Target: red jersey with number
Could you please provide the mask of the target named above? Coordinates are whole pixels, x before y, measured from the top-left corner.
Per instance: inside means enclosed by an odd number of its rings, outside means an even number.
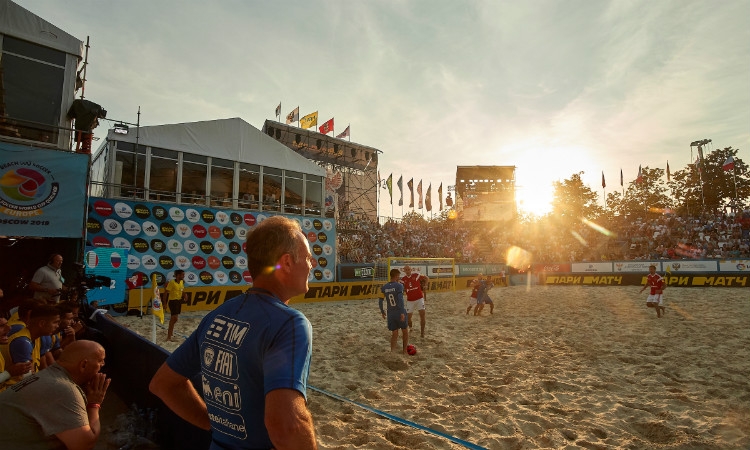
[[[415,301],[425,297],[419,281],[420,275],[414,272],[409,276],[405,276],[401,279],[404,285],[404,288],[406,295],[408,301]]]
[[[660,293],[663,288],[664,284],[664,280],[662,276],[657,273],[647,275],[647,283],[650,287],[650,294],[653,295]]]

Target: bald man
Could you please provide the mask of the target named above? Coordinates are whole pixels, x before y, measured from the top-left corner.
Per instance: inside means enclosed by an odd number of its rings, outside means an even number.
[[[56,363],[12,386],[0,394],[0,409],[2,416],[0,423],[0,448],[37,449],[61,448],[74,449],[93,449],[100,434],[99,408],[105,397],[110,381],[100,370],[104,366],[105,349],[94,341],[81,340],[72,343],[65,348]]]

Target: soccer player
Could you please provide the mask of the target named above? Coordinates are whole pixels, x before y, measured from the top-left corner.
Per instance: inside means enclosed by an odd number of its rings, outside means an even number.
[[[408,318],[409,329],[412,327],[412,315],[415,310],[419,311],[420,319],[420,325],[421,337],[424,337],[425,321],[425,307],[424,294],[421,287],[421,280],[424,279],[428,282],[429,278],[416,272],[412,272],[412,269],[408,264],[402,268],[406,275],[401,279],[404,285],[407,299],[406,307]]]
[[[407,355],[408,338],[407,313],[404,302],[404,286],[399,282],[400,270],[395,268],[390,270],[390,282],[381,287],[381,291],[385,297],[379,299],[379,308],[384,319],[387,319],[388,328],[392,333],[390,341],[392,352],[396,350],[396,345],[398,338],[398,330],[402,329],[403,353]],[[383,305],[384,301],[387,302],[387,315]]]
[[[472,291],[470,297],[469,305],[466,310],[466,315],[468,315],[472,308],[476,309],[477,305],[478,294],[480,287],[480,281],[482,277],[482,273],[479,273],[477,277],[471,283]]]
[[[172,339],[174,327],[178,320],[182,304],[186,300],[184,292],[184,270],[179,269],[174,271],[175,280],[170,280],[166,288],[166,290],[170,312],[170,320],[168,328],[167,341],[171,341]]]
[[[663,290],[667,287],[662,275],[656,274],[656,265],[652,264],[649,267],[649,274],[647,277],[647,282],[640,292],[641,293],[648,287],[650,287],[650,293],[647,299],[647,307],[652,307],[656,309],[657,317],[660,318],[665,314],[665,309],[663,297]]]

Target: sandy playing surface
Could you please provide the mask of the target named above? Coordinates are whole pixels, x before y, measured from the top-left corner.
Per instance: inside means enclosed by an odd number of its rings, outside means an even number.
[[[646,293],[638,295],[639,287],[565,287],[495,288],[490,292],[496,304],[494,315],[465,316],[469,291],[428,294],[426,338],[419,338],[417,316],[412,341],[419,351],[415,357],[389,353],[390,334],[374,300],[292,305],[306,314],[314,328],[314,354],[308,385],[488,449],[591,448],[747,449],[750,445],[750,289],[668,288],[666,318],[657,319],[654,310],[645,307]],[[308,398],[321,449],[458,449],[464,447],[445,438],[384,418],[371,411],[310,389]],[[149,339],[152,321],[122,316],[117,319]],[[181,314],[176,333],[188,334],[200,318],[196,313]],[[158,329],[158,343],[170,351],[178,344],[164,342],[166,330]]]

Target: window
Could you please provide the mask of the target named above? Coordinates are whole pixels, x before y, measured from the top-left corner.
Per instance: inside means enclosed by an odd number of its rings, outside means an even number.
[[[233,161],[217,158],[212,158],[211,167],[211,197],[213,206],[223,206],[228,207],[232,206],[233,190],[234,163]]]
[[[153,147],[151,151],[150,180],[149,184],[150,198],[155,200],[164,201],[175,201],[177,190],[178,154],[176,151],[157,148]]]
[[[146,151],[145,147],[139,145],[137,151],[134,144],[125,142],[113,142],[116,143],[114,184],[113,195],[116,196],[143,198],[143,190],[145,183]]]
[[[206,204],[207,161],[207,157],[188,153],[183,153],[183,160],[182,183],[181,189],[182,195],[182,203]]]
[[[304,182],[302,173],[291,171],[285,171],[284,211],[290,213],[301,214],[303,201],[303,192]]]
[[[257,165],[244,163],[240,163],[239,182],[239,187],[238,198],[239,196],[238,206],[242,208],[250,208],[254,209],[258,208],[259,192],[259,179],[260,167]]]
[[[282,169],[263,167],[263,200],[262,209],[267,210],[279,211],[282,191]]]
[[[42,142],[57,143],[59,125],[61,121],[61,111],[66,57],[65,53],[17,39],[6,35],[2,35],[2,55],[0,55],[0,74],[2,74],[4,107],[0,119],[0,134],[7,136]]]
[[[322,177],[311,175],[306,175],[305,213],[307,215],[321,215],[322,193]]]

